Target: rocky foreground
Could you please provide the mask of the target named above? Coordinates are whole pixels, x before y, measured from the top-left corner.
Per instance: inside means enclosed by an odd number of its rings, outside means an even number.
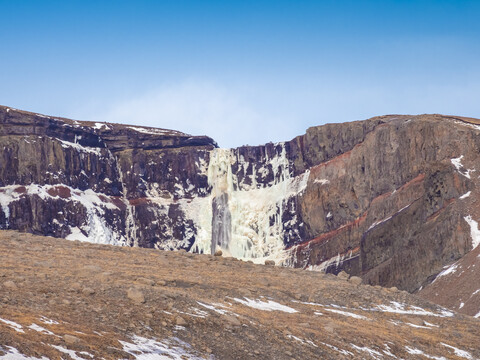
[[[362,285],[357,277],[327,275],[317,272],[255,264],[218,256],[101,245],[42,237],[11,231],[1,231],[0,239],[0,359],[306,359],[473,359],[480,358],[480,320],[450,311],[403,291]]]

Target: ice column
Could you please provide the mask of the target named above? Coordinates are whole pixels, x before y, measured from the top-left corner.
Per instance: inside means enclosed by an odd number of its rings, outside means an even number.
[[[231,222],[231,216],[229,204],[229,193],[233,191],[231,164],[232,158],[230,149],[217,149],[212,152],[208,172],[208,180],[212,187],[212,228],[211,253],[213,254],[217,247],[228,251],[231,238],[232,227]]]

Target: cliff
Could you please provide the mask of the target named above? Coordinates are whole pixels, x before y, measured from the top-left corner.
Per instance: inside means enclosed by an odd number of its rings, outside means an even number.
[[[405,116],[401,115],[382,116],[363,121],[314,127],[289,142],[220,150],[209,137],[197,137],[174,131],[126,125],[72,121],[0,107],[0,114],[0,206],[0,228],[91,242],[206,253],[212,253],[218,248],[235,257],[262,262],[269,259],[285,265],[337,273],[342,269],[353,275],[360,275],[366,283],[398,287],[412,292],[427,284],[448,264],[470,252],[479,242],[474,236],[480,214],[477,202],[477,158],[480,142],[477,120],[438,115]]]

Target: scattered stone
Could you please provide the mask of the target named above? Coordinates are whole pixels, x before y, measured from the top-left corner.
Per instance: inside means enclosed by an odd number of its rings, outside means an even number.
[[[214,256],[222,256],[223,254],[222,250],[220,249],[219,249],[215,251]]]
[[[156,285],[159,286],[166,286],[167,284],[167,282],[163,280],[160,280],[156,282]]]
[[[275,264],[276,264],[274,260],[265,260],[265,263],[264,264],[268,266],[275,266]]]
[[[127,297],[134,303],[138,305],[145,303],[145,297],[143,293],[143,292],[136,288],[130,288],[127,292]]]
[[[324,329],[327,333],[334,334],[335,332],[336,331],[334,326],[332,325],[334,324],[328,324],[324,326]]]
[[[337,277],[343,279],[348,280],[349,276],[349,274],[348,274],[344,271],[340,271],[337,275]]]
[[[248,289],[244,288],[239,288],[238,291],[243,297],[250,297],[252,296],[252,292]]]
[[[104,272],[99,275],[103,280],[105,280],[109,278],[113,275],[111,272]]]
[[[419,326],[424,326],[425,324],[423,320],[419,318],[413,317],[409,317],[405,319],[405,322],[408,323]]]
[[[63,336],[63,339],[67,345],[76,345],[80,343],[81,341],[80,339],[74,336],[68,334]]]
[[[82,288],[81,284],[77,282],[70,284],[70,291],[73,292],[79,292]]]
[[[234,316],[228,315],[224,315],[223,318],[226,322],[233,326],[241,326],[241,322]]]
[[[354,285],[358,285],[362,284],[362,278],[355,276],[353,276],[349,278],[349,282],[353,283]]]
[[[6,281],[3,284],[4,287],[9,290],[15,290],[17,289],[17,285],[12,281],[10,280]]]
[[[138,278],[136,279],[136,283],[138,283],[143,284],[149,286],[153,286],[155,285],[155,281],[151,279],[145,278]]]
[[[398,292],[398,288],[394,286],[392,288],[391,286],[388,290],[391,292]]]
[[[87,265],[83,267],[83,270],[86,271],[97,272],[97,273],[102,271],[102,268],[98,266],[94,265]]]
[[[91,288],[87,287],[86,287],[82,289],[82,293],[85,295],[91,295],[95,294],[95,290]]]
[[[177,316],[175,320],[176,325],[181,326],[186,326],[187,324],[186,320],[180,316]]]

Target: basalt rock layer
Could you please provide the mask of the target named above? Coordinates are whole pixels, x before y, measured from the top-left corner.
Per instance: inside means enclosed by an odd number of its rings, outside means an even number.
[[[235,257],[262,262],[267,259],[286,265],[336,273],[342,270],[361,276],[367,283],[398,287],[412,292],[432,281],[444,266],[464,256],[479,244],[477,221],[480,217],[477,186],[479,165],[480,131],[477,120],[438,115],[404,116],[394,115],[341,124],[331,124],[309,128],[305,134],[283,143],[220,150],[212,139],[202,136],[192,136],[176,131],[106,123],[82,122],[57,118],[0,107],[0,228],[93,242],[205,253],[212,253],[218,248]]]

